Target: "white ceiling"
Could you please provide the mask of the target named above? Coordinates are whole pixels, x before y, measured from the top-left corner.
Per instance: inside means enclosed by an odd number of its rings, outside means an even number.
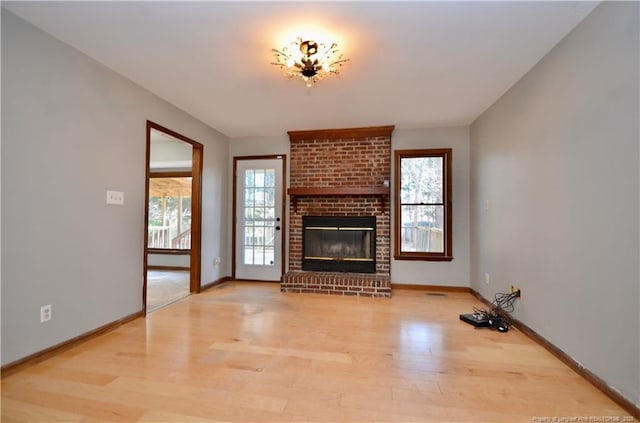
[[[111,68],[230,137],[282,135],[288,130],[325,129],[395,124],[397,128],[420,128],[470,124],[534,65],[598,4],[594,2],[292,2],[3,2],[2,6]],[[273,58],[270,50],[299,35],[311,38],[319,31],[332,35],[350,62],[339,77],[330,77],[309,90],[302,81],[285,79],[271,62]]]

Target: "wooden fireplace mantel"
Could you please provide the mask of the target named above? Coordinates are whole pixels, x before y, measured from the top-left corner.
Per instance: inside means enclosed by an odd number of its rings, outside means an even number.
[[[293,203],[294,212],[297,212],[297,201],[299,197],[314,197],[325,196],[329,197],[336,196],[347,196],[360,195],[380,197],[384,208],[384,202],[390,193],[389,187],[383,186],[344,186],[342,187],[292,187],[287,190],[287,192],[290,196]]]

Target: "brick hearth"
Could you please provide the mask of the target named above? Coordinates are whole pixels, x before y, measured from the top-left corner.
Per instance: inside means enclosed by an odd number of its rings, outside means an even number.
[[[369,297],[391,297],[391,291],[389,276],[357,273],[315,272],[292,271],[287,273],[281,284],[281,291],[286,292],[360,296]]]
[[[289,132],[291,147],[289,222],[290,233],[289,244],[289,272],[282,277],[281,292],[303,292],[342,295],[377,296],[390,297],[390,208],[388,191],[385,181],[390,181],[391,145],[392,126],[382,127],[313,131],[301,131]],[[310,272],[302,270],[302,219],[303,215],[316,216],[376,216],[376,274],[354,273]]]

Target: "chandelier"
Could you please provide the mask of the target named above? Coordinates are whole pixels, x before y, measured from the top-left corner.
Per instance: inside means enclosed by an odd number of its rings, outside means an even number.
[[[342,55],[338,53],[337,44],[333,43],[328,49],[323,43],[317,43],[311,40],[304,40],[298,36],[296,41],[280,49],[272,49],[276,60],[272,64],[281,68],[288,78],[298,77],[302,79],[306,82],[307,88],[311,86],[322,79],[326,76],[332,74],[338,74],[340,69],[349,59],[342,59]]]

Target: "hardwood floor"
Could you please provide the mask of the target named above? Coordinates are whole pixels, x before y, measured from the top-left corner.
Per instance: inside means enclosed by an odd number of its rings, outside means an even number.
[[[634,421],[611,400],[538,345],[516,330],[505,333],[476,329],[458,320],[458,315],[482,305],[468,293],[448,293],[444,296],[431,296],[419,291],[394,290],[393,299],[380,299],[280,293],[278,284],[230,282],[173,304],[115,330],[2,380],[2,421],[250,422],[329,421],[356,422],[529,422],[556,417],[561,418],[614,416],[621,421]]]

